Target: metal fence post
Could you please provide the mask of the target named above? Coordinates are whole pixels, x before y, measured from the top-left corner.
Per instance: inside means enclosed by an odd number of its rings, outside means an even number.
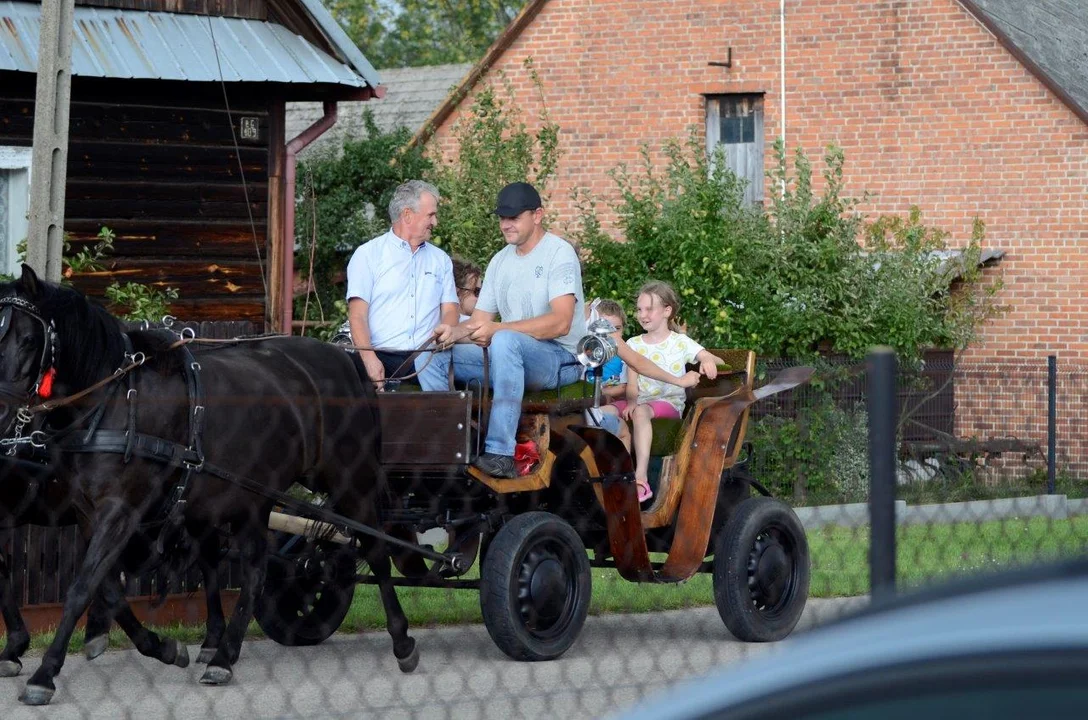
[[[1047,359],[1048,365],[1048,444],[1047,467],[1047,494],[1055,494],[1056,470],[1056,360],[1056,355],[1049,355]]]
[[[867,358],[867,402],[869,421],[870,499],[870,548],[869,552],[871,591],[873,599],[895,595],[896,569],[895,467],[896,457],[896,387],[897,361],[892,348],[881,347],[873,350]]]

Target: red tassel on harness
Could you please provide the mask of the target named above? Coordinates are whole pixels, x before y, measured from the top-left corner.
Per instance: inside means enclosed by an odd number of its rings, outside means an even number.
[[[38,394],[42,399],[47,399],[52,395],[53,383],[56,373],[55,367],[50,367],[43,375],[39,385]]]

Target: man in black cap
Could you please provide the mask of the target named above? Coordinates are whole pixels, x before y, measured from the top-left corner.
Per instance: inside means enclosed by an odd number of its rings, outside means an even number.
[[[495,211],[507,246],[494,255],[487,268],[475,310],[469,319],[455,326],[440,324],[434,331],[440,346],[465,341],[452,347],[452,352],[437,352],[418,377],[424,390],[446,390],[451,357],[457,381],[483,380],[483,347],[488,347],[492,403],[484,454],[476,460],[476,467],[492,477],[511,478],[516,476],[513,455],[524,390],[549,389],[578,381],[582,371],[573,354],[576,346],[586,329],[580,262],[572,245],[542,227],[544,213],[538,191],[526,182],[508,184],[499,194]]]

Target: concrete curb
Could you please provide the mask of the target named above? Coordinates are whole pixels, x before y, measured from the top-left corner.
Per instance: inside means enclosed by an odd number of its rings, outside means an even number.
[[[1088,514],[1088,499],[1069,499],[1064,495],[1043,495],[1027,497],[909,506],[904,501],[896,500],[895,507],[897,522],[902,525],[921,524],[947,524],[963,522],[979,522],[1015,518],[1044,517],[1052,519],[1064,519],[1072,516]],[[794,508],[796,513],[807,530],[833,525],[843,527],[858,527],[869,525],[869,508],[867,503]]]

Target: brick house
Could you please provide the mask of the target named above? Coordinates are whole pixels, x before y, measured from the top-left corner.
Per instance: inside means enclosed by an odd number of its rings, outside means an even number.
[[[927,223],[951,232],[951,244],[966,244],[976,215],[987,224],[987,246],[1006,252],[998,266],[1006,284],[1001,300],[1013,309],[986,329],[982,341],[965,353],[969,361],[1009,360],[1036,363],[1053,351],[1063,363],[1088,363],[1088,13],[1082,0],[709,0],[662,2],[657,0],[532,0],[416,139],[448,148],[451,128],[483,78],[502,70],[535,118],[538,101],[521,62],[530,55],[544,83],[549,113],[560,124],[563,155],[550,201],[562,224],[573,219],[572,188],[585,187],[604,200],[615,193],[606,171],[621,162],[636,162],[639,144],[686,134],[692,125],[706,129],[707,143],[726,143],[736,171],[755,180],[748,200],[757,203],[774,191],[763,176],[775,137],[785,137],[788,153],[800,146],[817,162],[828,142],[845,149],[848,194],[875,193],[861,209],[868,214],[903,213],[917,203]]]

